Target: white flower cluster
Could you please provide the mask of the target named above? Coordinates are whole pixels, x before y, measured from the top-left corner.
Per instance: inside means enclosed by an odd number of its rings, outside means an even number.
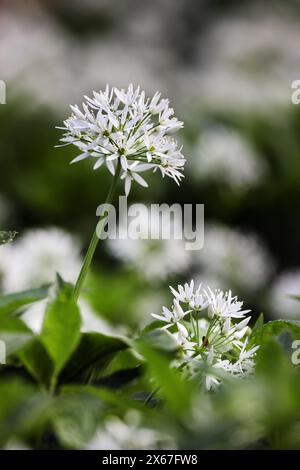
[[[64,114],[65,108],[86,90],[94,89],[96,83],[101,89],[108,83],[113,83],[119,86],[135,81],[150,93],[160,90],[170,90],[170,76],[175,74],[172,58],[161,46],[162,36],[165,30],[165,20],[160,10],[151,7],[146,14],[133,13],[134,8],[127,8],[117,0],[114,8],[111,1],[95,1],[95,8],[109,8],[109,16],[113,15],[120,27],[116,27],[113,35],[100,30],[98,34],[88,35],[74,47],[74,36],[39,3],[26,8],[19,2],[10,2],[4,6],[1,1],[0,30],[0,61],[1,79],[13,84],[10,90],[15,99],[21,94],[29,98],[26,110],[35,111],[37,106],[48,106],[58,117]],[[72,10],[80,16],[82,7],[87,12],[89,0],[84,1],[72,1]],[[26,43],[26,54],[22,51]],[[79,67],[85,72],[79,74]],[[49,83],[55,84],[50,88]],[[47,56],[43,53],[47,49]]]
[[[67,281],[75,281],[81,265],[80,245],[76,238],[63,230],[52,227],[45,229],[37,229],[29,230],[10,244],[2,247],[1,252],[0,272],[2,279],[2,288],[5,293],[17,292],[23,290],[39,287],[55,281],[56,273],[58,273]]]
[[[300,301],[296,298],[300,298],[300,269],[299,267],[292,270],[282,272],[274,282],[270,292],[270,314],[277,318],[287,318],[300,319]]]
[[[244,112],[255,111],[265,114],[272,114],[277,106],[285,106],[290,103],[290,90],[286,88],[286,83],[291,84],[297,75],[297,69],[300,58],[300,49],[293,46],[299,42],[300,35],[296,19],[288,15],[274,14],[254,8],[250,13],[235,16],[231,18],[222,18],[214,23],[213,27],[208,29],[206,37],[206,43],[211,45],[211,53],[207,55],[202,36],[198,35],[197,59],[189,72],[186,68],[181,70],[182,76],[177,78],[178,82],[178,88],[177,93],[179,97],[184,96],[188,103],[193,104],[198,99],[201,103],[202,109],[207,107],[211,110],[231,110]]]
[[[205,279],[211,283],[226,288],[232,286],[240,291],[253,292],[264,287],[268,281],[273,269],[273,261],[262,241],[255,234],[242,232],[217,223],[207,224],[205,231],[205,243],[203,249],[197,252],[194,261],[196,272],[199,273],[199,279]]]
[[[102,164],[106,164],[109,171],[115,175],[118,160],[122,168],[121,179],[125,179],[125,194],[129,194],[132,180],[143,186],[147,186],[146,181],[141,177],[140,173],[151,169],[155,171],[159,169],[163,177],[167,176],[175,180],[178,185],[183,176],[182,172],[185,160],[177,143],[170,135],[182,128],[184,124],[174,117],[174,110],[169,107],[169,100],[161,98],[160,93],[156,93],[152,99],[146,98],[145,92],[141,91],[139,87],[135,89],[130,84],[127,90],[107,86],[105,91],[93,92],[93,98],[86,97],[81,109],[76,105],[71,107],[73,114],[65,121],[62,129],[66,131],[61,141],[65,144],[73,144],[82,152],[71,163],[78,162],[91,156],[95,161],[94,169],[98,169]]]
[[[198,179],[218,182],[240,191],[245,191],[255,186],[261,182],[266,172],[266,164],[256,153],[249,143],[239,132],[221,125],[217,125],[207,129],[202,132],[194,150],[195,155],[192,161],[192,176]]]
[[[141,213],[139,220],[139,236],[136,240],[128,237],[125,239],[116,238],[107,240],[109,249],[112,255],[122,261],[128,266],[136,270],[139,275],[149,281],[155,281],[165,279],[169,276],[185,272],[188,268],[190,263],[190,254],[185,248],[185,241],[171,236],[167,239],[160,238],[152,239],[149,232],[150,228],[155,229],[160,233],[161,228],[161,221],[159,215],[150,211],[146,213]],[[175,215],[173,219],[164,220],[164,229],[171,234],[174,233],[175,226],[180,222]],[[124,230],[121,222],[120,229]]]
[[[177,290],[170,287],[174,298],[172,310],[163,307],[161,315],[151,314],[154,318],[165,323],[162,328],[174,339],[178,347],[179,355],[175,365],[189,376],[201,377],[205,370],[205,386],[207,390],[215,389],[221,382],[222,378],[228,374],[234,377],[242,378],[248,376],[253,372],[255,364],[254,359],[258,346],[254,345],[249,348],[248,341],[248,324],[251,317],[246,315],[251,310],[242,310],[243,302],[239,301],[230,291],[226,292],[218,290],[204,289],[201,284],[195,290],[193,281],[183,286],[179,285]]]

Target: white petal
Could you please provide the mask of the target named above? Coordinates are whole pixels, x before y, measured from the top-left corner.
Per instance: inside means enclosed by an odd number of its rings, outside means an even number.
[[[174,301],[174,313],[177,314],[178,318],[180,318],[180,319],[184,317],[187,312],[184,312],[179,303],[175,298]]]
[[[246,327],[248,324],[251,318],[250,316],[246,318],[237,324],[235,326],[237,331],[239,331]]]
[[[109,160],[106,160],[106,165],[108,169],[112,175],[115,175],[115,167],[113,161]]]
[[[94,170],[98,169],[103,164],[104,160],[104,158],[102,157],[100,158],[96,161],[96,162],[93,167]]]
[[[167,320],[166,318],[161,315],[156,315],[158,314],[151,313],[151,316],[156,319],[161,321],[166,322]]]
[[[139,164],[137,168],[135,168],[134,172],[141,172],[146,171],[150,169],[154,168],[155,165],[147,163],[143,164]]]
[[[239,340],[242,339],[245,334],[246,334],[248,328],[247,326],[242,329],[243,330],[237,331],[235,332],[234,337]]]
[[[179,323],[177,323],[177,326],[178,330],[184,338],[187,338],[188,336],[188,332],[185,326]]]
[[[81,154],[72,160],[70,163],[71,164],[78,162],[88,157],[89,155],[89,153],[83,153]]]
[[[139,184],[144,187],[148,187],[148,183],[139,175],[135,173],[132,174],[132,175],[135,181]]]
[[[207,359],[208,364],[210,364],[211,365],[213,361],[214,353],[214,348],[212,347],[209,351],[209,353]]]
[[[126,177],[125,182],[125,195],[128,196],[131,188],[131,177]]]
[[[126,157],[122,156],[120,160],[122,168],[126,171],[128,169],[128,165]]]
[[[171,286],[169,286],[170,289],[173,295],[177,298],[181,297],[180,296],[180,294]]]
[[[112,154],[107,157],[107,161],[111,161],[116,159],[120,156],[119,155],[115,153],[113,154]]]

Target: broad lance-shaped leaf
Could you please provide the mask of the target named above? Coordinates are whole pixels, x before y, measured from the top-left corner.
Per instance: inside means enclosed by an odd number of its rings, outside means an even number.
[[[262,312],[258,317],[255,323],[252,328],[249,339],[249,345],[251,346],[261,342],[261,338],[264,324],[264,315]]]
[[[48,412],[54,399],[33,385],[22,381],[16,377],[13,377],[8,379],[2,378],[0,382],[0,436],[0,447],[2,449],[8,439],[15,439],[24,434],[26,429],[27,435],[30,429],[30,436],[33,430],[40,429],[42,424],[46,421]]]
[[[33,289],[11,294],[4,295],[0,295],[0,316],[3,315],[10,314],[16,312],[23,307],[32,303],[42,300],[48,296],[49,285],[36,289]]]
[[[118,337],[112,337],[94,332],[89,333],[83,333],[79,345],[66,365],[60,376],[60,382],[63,383],[81,381],[90,370],[94,367],[99,371],[108,366],[113,357],[119,352],[128,348],[128,341],[126,338]]]
[[[149,398],[153,393],[153,397],[157,394],[165,399],[166,403],[173,412],[179,417],[184,416],[186,418],[191,409],[192,402],[198,391],[194,383],[185,379],[181,373],[181,372],[170,367],[170,360],[164,355],[149,347],[149,345],[142,340],[138,340],[136,343],[138,351],[142,354],[145,360],[145,367],[148,372],[150,384],[154,378],[154,385],[152,382],[153,392],[147,397]]]
[[[64,388],[56,398],[51,411],[51,423],[57,437],[63,446],[67,448],[83,448],[91,440],[95,433],[99,422],[99,416],[103,415],[105,406],[102,400],[96,394],[88,393],[84,387],[73,389]]]
[[[72,298],[73,288],[71,285],[64,282],[60,279],[58,279],[56,296],[47,306],[40,338],[54,364],[53,377],[55,379],[76,348],[80,340],[80,327],[81,321],[79,308],[76,303]]]
[[[129,384],[142,376],[143,372],[143,366],[141,365],[135,366],[137,367],[119,370],[108,376],[102,377],[98,379],[90,381],[92,384],[97,386],[106,388],[111,389],[118,389]]]
[[[0,231],[0,245],[8,243],[12,241],[14,241],[13,240],[17,234],[17,232],[15,231]]]
[[[300,321],[294,320],[273,320],[275,321],[270,321],[254,330],[251,337],[251,341],[255,341],[257,344],[261,344],[269,338],[277,336],[287,330],[295,339],[300,339]]]
[[[53,371],[53,364],[48,354],[43,345],[39,340],[39,338],[35,337],[34,340],[27,344],[18,352],[18,356],[21,361],[30,374],[40,383],[49,386],[50,384]]]

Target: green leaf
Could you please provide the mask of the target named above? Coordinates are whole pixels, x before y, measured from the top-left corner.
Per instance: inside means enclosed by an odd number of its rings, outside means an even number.
[[[258,374],[262,375],[263,379],[268,381],[271,377],[278,381],[282,380],[281,374],[285,374],[288,369],[292,369],[292,364],[290,358],[284,352],[284,351],[276,337],[268,336],[262,345],[259,349],[257,353],[256,360],[256,370]]]
[[[48,293],[49,285],[37,289],[33,289],[11,294],[5,295],[0,295],[0,315],[4,315],[12,313],[27,305],[38,301],[43,299],[47,297]]]
[[[17,232],[15,231],[0,231],[0,245],[8,243],[12,241],[14,241],[13,240],[17,234]]]
[[[256,329],[253,333],[253,337],[250,338],[259,344],[261,344],[265,341],[272,337],[277,336],[282,333],[286,331],[290,333],[295,339],[300,339],[300,321],[294,320],[274,320],[276,321],[271,321]]]
[[[173,354],[177,351],[177,346],[175,342],[171,336],[167,334],[164,330],[158,329],[150,330],[145,333],[137,340],[137,345],[141,340],[143,344],[148,345],[152,349],[165,354]]]
[[[160,320],[155,320],[145,326],[141,333],[143,335],[147,333],[149,333],[155,330],[157,330],[162,327],[166,325],[166,323]]]
[[[23,433],[32,433],[39,428],[41,424],[47,417],[47,412],[51,403],[51,396],[39,391],[30,384],[22,381],[15,379],[3,380],[0,381],[0,394],[1,398],[0,403],[0,447],[4,444],[7,439],[11,438],[15,439],[22,438]]]
[[[38,338],[36,338],[28,344],[18,352],[18,356],[21,361],[30,374],[40,383],[49,386],[51,377],[53,372],[53,363],[48,355],[46,350],[43,345]]]
[[[128,344],[124,338],[114,337],[107,336],[99,333],[84,333],[81,337],[80,343],[67,364],[60,377],[61,382],[70,382],[80,380],[82,375],[88,371],[91,367],[95,367],[99,370],[107,366],[112,359],[118,352],[128,348]]]
[[[104,388],[94,386],[90,385],[78,385],[73,384],[71,385],[65,385],[60,388],[60,394],[69,393],[83,393],[94,397],[100,400],[105,404],[106,408],[118,410],[123,412],[127,410],[136,408],[144,412],[145,408],[144,404],[133,398],[130,396],[129,398],[122,390],[121,394],[118,390],[111,390]]]
[[[262,331],[264,324],[264,315],[262,312],[257,319],[252,329],[249,340],[250,340],[250,345],[254,344],[257,342],[261,342],[261,337]]]
[[[263,327],[264,323],[264,315],[262,312],[257,319],[255,324],[254,325],[252,329],[252,331],[254,331],[258,330],[258,329]]]
[[[194,385],[191,381],[187,381],[183,376],[181,372],[170,367],[170,361],[166,357],[154,350],[144,343],[140,342],[139,345],[139,349],[146,361],[146,367],[150,374],[150,378],[155,380],[157,388],[157,394],[162,396],[165,400],[167,405],[176,416],[186,418],[191,408],[196,391]]]
[[[82,389],[74,390],[65,388],[57,398],[52,414],[51,421],[54,429],[61,443],[68,448],[78,448],[82,449],[92,438],[96,431],[98,425],[103,407],[103,402],[96,395],[88,394],[82,386]]]
[[[6,353],[7,357],[14,353],[20,349],[34,338],[33,332],[18,318],[12,317],[0,317],[0,340],[4,342],[6,349]]]
[[[72,286],[59,280],[58,285],[58,291],[55,298],[47,306],[40,338],[54,364],[53,376],[57,377],[59,373],[76,348],[80,340],[80,326],[81,322],[79,309],[76,303],[72,298],[73,291]]]
[[[143,371],[143,367],[140,365],[133,368],[130,368],[117,371],[110,375],[92,381],[93,385],[110,389],[118,389],[127,385],[134,381],[142,376]]]

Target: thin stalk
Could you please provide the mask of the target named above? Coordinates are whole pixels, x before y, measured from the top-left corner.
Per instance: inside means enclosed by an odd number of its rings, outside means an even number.
[[[104,227],[107,215],[100,217],[100,218],[95,230],[83,262],[83,264],[74,288],[73,299],[77,302],[79,296],[90,267],[95,251],[99,242],[99,227],[97,231],[100,221],[102,223],[101,230],[100,228],[101,234]],[[114,177],[104,204],[110,204],[114,197],[117,184],[120,175],[121,169],[121,164],[119,159]]]

